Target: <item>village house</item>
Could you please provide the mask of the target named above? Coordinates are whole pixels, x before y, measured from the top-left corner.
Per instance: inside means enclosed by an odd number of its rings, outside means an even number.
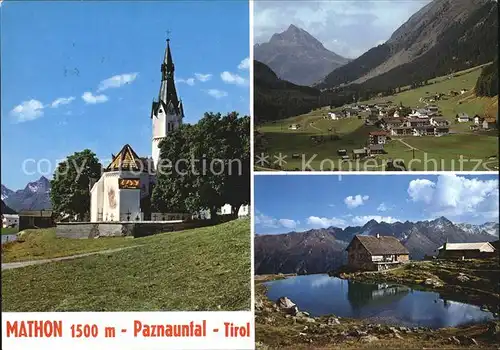
[[[406,123],[406,126],[414,128],[421,127],[429,126],[431,124],[429,119],[408,119]]]
[[[393,118],[399,118],[400,116],[399,112],[397,109],[394,111]]]
[[[414,128],[401,126],[402,127],[397,127],[390,129],[391,135],[394,136],[405,136],[412,135],[413,133],[413,129]]]
[[[387,118],[382,120],[382,125],[384,128],[389,130],[394,128],[401,127],[403,126],[404,120],[396,118]]]
[[[431,117],[433,116],[437,116],[439,113],[439,108],[437,106],[433,105],[427,107],[427,115]]]
[[[449,134],[450,130],[448,126],[438,126],[434,128],[434,133],[436,136],[440,136],[444,135]]]
[[[374,131],[369,133],[369,141],[368,139],[369,144],[385,144],[387,140],[387,132],[383,131]]]
[[[495,129],[497,126],[497,122],[495,118],[485,118],[482,125],[483,129]]]
[[[423,119],[428,118],[428,111],[425,109],[416,109],[418,110],[413,110],[411,114],[408,115],[408,117],[413,118],[421,118]]]
[[[385,154],[384,144],[370,144],[368,147],[368,153],[369,155],[376,154]]]
[[[495,249],[491,243],[487,242],[478,242],[476,243],[444,243],[442,246],[438,248],[438,258],[443,259],[469,259],[488,258],[492,257],[496,255]]]
[[[477,124],[478,125],[483,123],[485,118],[478,116],[480,115],[475,115],[473,119],[474,124]]]
[[[368,154],[368,152],[366,148],[362,148],[360,149],[353,149],[352,154],[353,152],[353,158],[356,159],[360,159],[366,157]]]
[[[381,236],[378,234],[374,236],[356,235],[351,241],[346,249],[348,256],[348,266],[354,269],[358,269],[376,271],[384,270],[409,261],[409,251],[401,243],[397,238],[390,236]]]
[[[290,130],[298,130],[300,128],[300,124],[291,124],[289,127]]]
[[[365,120],[365,124],[373,126],[374,125],[378,122],[379,122],[379,117],[376,115],[369,115]]]
[[[468,90],[466,89],[461,89],[460,94],[462,94],[462,95],[466,93]]]
[[[458,123],[469,122],[470,118],[469,117],[466,113],[461,112],[456,115],[456,120]]]
[[[5,228],[9,228],[13,227],[17,228],[19,225],[19,215],[15,214],[2,214],[2,227]]]
[[[337,113],[329,112],[328,115],[331,120],[337,120],[339,119],[337,115],[335,114]]]
[[[444,127],[449,125],[449,123],[447,119],[440,117],[432,117],[430,120],[430,124],[437,127]]]
[[[412,132],[413,136],[421,136],[434,135],[435,133],[435,129],[434,127],[429,125],[430,126],[418,126],[414,128]]]

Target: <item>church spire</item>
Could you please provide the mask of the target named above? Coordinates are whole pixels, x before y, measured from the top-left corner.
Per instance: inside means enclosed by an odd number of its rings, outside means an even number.
[[[163,62],[161,66],[162,78],[159,95],[159,102],[164,104],[167,109],[170,103],[178,115],[178,110],[179,102],[176,90],[174,78],[174,72],[175,68],[172,57],[170,46],[170,39],[168,38]]]

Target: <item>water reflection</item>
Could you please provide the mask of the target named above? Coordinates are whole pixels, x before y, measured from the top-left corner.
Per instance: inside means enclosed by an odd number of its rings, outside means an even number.
[[[372,284],[353,282],[323,275],[308,275],[294,277],[283,280],[267,282],[268,296],[272,301],[282,296],[287,296],[296,303],[301,310],[307,311],[314,316],[333,314],[343,317],[350,317],[368,319],[382,323],[393,323],[409,326],[423,326],[435,328],[456,326],[469,323],[474,323],[493,319],[493,313],[483,311],[477,306],[441,299],[438,293],[413,290],[405,286],[385,284]]]

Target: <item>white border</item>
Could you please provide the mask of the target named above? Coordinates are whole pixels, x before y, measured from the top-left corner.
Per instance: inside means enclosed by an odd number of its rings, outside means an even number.
[[[384,176],[391,175],[409,176],[430,175],[428,176],[437,175],[453,174],[456,175],[470,175],[468,176],[477,175],[479,176],[484,175],[495,175],[500,173],[493,171],[254,171],[253,174],[259,176],[272,175],[270,176],[289,175],[301,175],[299,176],[310,175],[342,176],[349,175],[367,175],[371,176],[376,175]],[[252,187],[253,185],[253,178],[252,180]]]
[[[253,104],[254,96],[254,64],[253,66],[254,58],[254,34],[253,30],[254,18],[254,0],[249,0],[249,63],[250,97],[249,101],[250,105],[250,182],[250,221],[251,229],[250,227],[251,253],[250,255],[251,259],[251,312],[255,321],[255,299],[254,254],[254,247],[255,225],[254,220],[255,214],[254,191],[254,177],[255,173],[254,168],[254,102]],[[254,325],[254,342],[256,337],[255,330],[255,322]]]

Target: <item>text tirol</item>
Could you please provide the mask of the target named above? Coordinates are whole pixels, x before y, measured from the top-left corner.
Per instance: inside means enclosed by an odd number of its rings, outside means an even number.
[[[199,323],[192,321],[185,324],[145,324],[138,320],[134,320],[134,337],[144,337],[148,338],[155,337],[207,337],[207,324],[205,319]],[[250,337],[250,322],[240,326],[236,325],[231,322],[224,322],[224,336],[228,338],[231,337]],[[215,328],[211,331],[214,333],[219,333],[219,328]]]

